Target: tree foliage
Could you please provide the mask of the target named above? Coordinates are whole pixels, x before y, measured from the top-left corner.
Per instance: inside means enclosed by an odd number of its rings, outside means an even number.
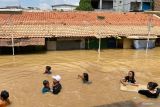
[[[79,5],[76,9],[77,10],[88,11],[92,11],[93,9],[91,5],[91,0],[80,0]]]

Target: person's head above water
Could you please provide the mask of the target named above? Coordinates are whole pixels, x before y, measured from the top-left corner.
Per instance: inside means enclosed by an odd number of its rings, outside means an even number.
[[[1,99],[3,100],[7,100],[9,97],[9,92],[5,90],[1,91]]]
[[[46,66],[46,70],[49,71],[51,70],[51,67],[50,66]]]
[[[61,80],[61,76],[59,75],[55,75],[57,76],[52,76],[54,84],[55,83],[56,83],[60,81]]]
[[[89,81],[89,78],[88,73],[83,73],[83,77],[85,81]]]
[[[135,76],[135,75],[134,71],[129,71],[128,74],[129,77],[134,78]]]
[[[158,85],[157,83],[153,82],[148,82],[147,88],[150,90],[154,90]]]
[[[44,80],[43,83],[44,87],[49,87],[49,81],[48,80]]]

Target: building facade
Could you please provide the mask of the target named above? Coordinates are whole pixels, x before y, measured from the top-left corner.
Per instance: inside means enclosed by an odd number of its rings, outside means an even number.
[[[75,10],[77,6],[68,4],[61,4],[57,5],[52,5],[52,10],[65,11],[71,11]]]
[[[153,4],[153,0],[92,0],[92,5],[94,9],[107,10],[118,11],[122,11],[126,12],[131,11],[139,11],[152,10],[153,5],[151,4]]]
[[[154,0],[154,10],[156,11],[160,11],[160,0]]]

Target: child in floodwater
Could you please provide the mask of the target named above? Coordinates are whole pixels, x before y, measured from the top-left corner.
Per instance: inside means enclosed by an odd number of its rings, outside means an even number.
[[[147,90],[139,90],[138,93],[144,95],[149,98],[158,98],[158,97],[160,93],[160,89],[159,88],[155,88],[159,85],[157,83],[153,82],[148,82],[147,88],[149,89]]]
[[[78,75],[78,78],[81,78],[84,84],[85,83],[91,83],[91,81],[89,81],[89,77],[88,73],[83,73],[83,75]]]
[[[51,67],[50,66],[46,66],[46,68],[44,74],[51,74],[52,72],[51,71]]]
[[[44,93],[51,92],[50,89],[49,81],[48,80],[44,80],[43,82],[44,88],[43,86],[42,90],[43,95]]]
[[[124,86],[129,85],[139,86],[138,85],[137,83],[136,85],[135,75],[134,71],[129,71],[128,74],[128,76],[126,76],[121,80],[120,81]]]
[[[9,98],[9,93],[5,90],[3,90],[0,95],[0,107],[5,107],[10,104],[10,102],[8,98]]]

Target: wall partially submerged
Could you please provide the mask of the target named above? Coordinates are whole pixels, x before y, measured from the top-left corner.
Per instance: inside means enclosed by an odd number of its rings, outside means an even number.
[[[146,40],[133,40],[133,45],[135,49],[143,49],[150,48],[148,49],[155,48],[155,40],[148,40],[150,41]],[[147,46],[148,43],[148,48]]]
[[[37,45],[44,46],[45,44],[45,38],[15,38],[13,39],[14,43],[14,46],[32,46],[36,45],[39,46]],[[12,45],[12,39],[10,38],[11,39],[6,38],[8,39],[0,39],[0,47],[4,46],[5,47],[11,47]]]

